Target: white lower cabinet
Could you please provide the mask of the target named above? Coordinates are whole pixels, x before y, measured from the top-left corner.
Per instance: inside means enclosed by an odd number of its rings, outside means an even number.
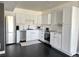
[[[15,42],[19,43],[20,41],[20,32],[21,31],[17,30],[17,41]]]
[[[55,37],[55,44],[54,44],[57,49],[61,49],[61,33],[56,33],[54,39]]]
[[[43,41],[44,41],[44,31],[42,29],[40,32],[40,40]]]
[[[50,35],[50,44],[53,48],[54,46],[54,40],[55,42],[54,36],[54,32],[51,32]]]
[[[57,32],[51,32],[50,35],[51,33],[50,38],[50,45],[53,47],[57,49],[61,49],[61,33]]]
[[[15,33],[11,32],[7,34],[6,39],[6,44],[11,44],[15,43]]]
[[[39,36],[39,30],[27,30],[26,35],[26,41],[38,40],[40,39]]]

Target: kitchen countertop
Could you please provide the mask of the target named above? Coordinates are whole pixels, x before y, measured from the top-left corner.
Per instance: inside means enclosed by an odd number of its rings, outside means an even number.
[[[16,30],[19,31],[27,31],[30,30],[28,31],[33,30],[43,30],[41,29],[27,29],[25,30]],[[62,33],[62,30],[50,30],[50,32],[55,32]]]
[[[25,30],[18,30],[21,31],[27,31]]]
[[[50,32],[55,32],[62,33],[62,31],[50,30]]]
[[[16,30],[18,31],[22,31],[33,30],[42,30],[40,29],[25,29],[27,30],[24,29],[22,30]]]

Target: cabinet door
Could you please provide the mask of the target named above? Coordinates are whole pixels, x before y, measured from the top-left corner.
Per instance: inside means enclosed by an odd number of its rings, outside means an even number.
[[[54,32],[51,32],[50,35],[50,44],[53,48],[54,46],[54,39],[55,41],[54,36]]]
[[[43,21],[42,19],[42,24],[47,24],[48,20],[48,14],[43,14],[42,17]]]
[[[61,49],[61,33],[52,32],[50,36],[50,42],[51,46],[57,49]]]
[[[39,38],[39,30],[35,30],[33,33],[32,31],[33,37],[34,40],[38,40]]]
[[[30,39],[31,40],[35,40],[36,39],[35,36],[35,32],[31,31],[30,32],[30,37],[29,35]]]
[[[27,37],[26,41],[37,40],[39,39],[39,30],[28,30],[26,36],[27,36],[26,39]]]
[[[20,14],[16,14],[16,25],[20,25],[21,23],[21,16],[20,18],[21,15]]]
[[[35,32],[31,32],[30,35],[31,39],[30,37],[30,40],[36,40],[36,38],[35,34],[36,36]]]
[[[20,31],[17,31],[17,43],[21,42],[20,41]]]
[[[69,25],[73,22],[71,21],[72,15],[72,8],[70,7],[66,7],[64,8],[63,9],[63,24],[67,25],[67,24]]]
[[[56,23],[58,24],[62,24],[63,18],[63,11],[61,10],[62,11],[57,11],[56,14]]]
[[[26,41],[29,41],[33,38],[29,36],[31,36],[31,32],[28,30],[26,33]]]
[[[71,26],[69,25],[63,25],[62,30],[62,50],[69,52],[70,50],[70,41],[71,37],[70,39],[71,35]]]
[[[6,40],[6,44],[11,44],[16,42],[15,39],[15,33],[8,33],[7,36]]]
[[[54,25],[58,24],[62,24],[62,22],[63,16],[62,18],[63,14],[63,11],[54,11],[56,12],[52,12],[51,15],[51,24]]]
[[[54,40],[55,38],[54,43],[54,47],[58,48],[56,49],[61,49],[61,33],[56,33],[55,36]]]
[[[51,13],[46,13],[48,14],[43,14],[42,17],[42,24],[49,24],[47,25],[51,24]]]
[[[56,12],[52,12],[51,15],[51,25],[55,25],[56,23]]]
[[[51,24],[51,13],[49,13],[48,16],[48,24]]]
[[[36,21],[37,19],[37,25],[41,25],[41,15],[38,15]]]
[[[44,40],[44,31],[41,30],[40,33],[40,40]]]

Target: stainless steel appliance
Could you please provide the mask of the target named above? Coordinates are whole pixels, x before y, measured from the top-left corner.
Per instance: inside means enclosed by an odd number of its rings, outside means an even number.
[[[11,44],[16,42],[15,37],[15,21],[14,16],[6,16],[6,44]]]
[[[44,39],[49,42],[50,42],[50,33],[49,28],[46,28],[45,30]]]

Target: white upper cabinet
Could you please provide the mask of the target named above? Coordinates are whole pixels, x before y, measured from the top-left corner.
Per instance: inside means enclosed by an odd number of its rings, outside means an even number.
[[[42,24],[47,24],[48,22],[48,14],[43,14],[42,17]]]
[[[41,25],[41,15],[37,15],[36,17],[35,15],[34,24],[37,25]]]
[[[56,12],[52,12],[51,15],[51,25],[55,25],[56,23]]]
[[[48,17],[48,24],[51,24],[51,14],[49,12]]]
[[[72,21],[71,22],[72,16],[72,7],[67,7],[69,8],[64,7],[66,8],[63,8],[63,24],[68,25],[70,25]]]
[[[62,24],[63,18],[63,11],[61,10],[59,11],[57,11],[56,14],[56,20],[57,24]]]
[[[41,16],[39,15],[33,15],[20,13],[16,13],[16,25],[40,25],[41,23]]]
[[[47,24],[47,25],[51,24],[51,14],[49,13],[45,14],[42,14],[42,24]]]
[[[51,24],[53,25],[62,24],[63,15],[63,11],[56,11],[54,12],[55,11],[51,12]]]
[[[16,15],[16,25],[19,25],[20,23],[21,18],[19,16],[21,15],[17,14]]]
[[[38,20],[37,24],[40,25],[41,25],[41,23],[42,19],[40,18],[42,18],[40,14],[38,17],[37,15],[37,20]]]

